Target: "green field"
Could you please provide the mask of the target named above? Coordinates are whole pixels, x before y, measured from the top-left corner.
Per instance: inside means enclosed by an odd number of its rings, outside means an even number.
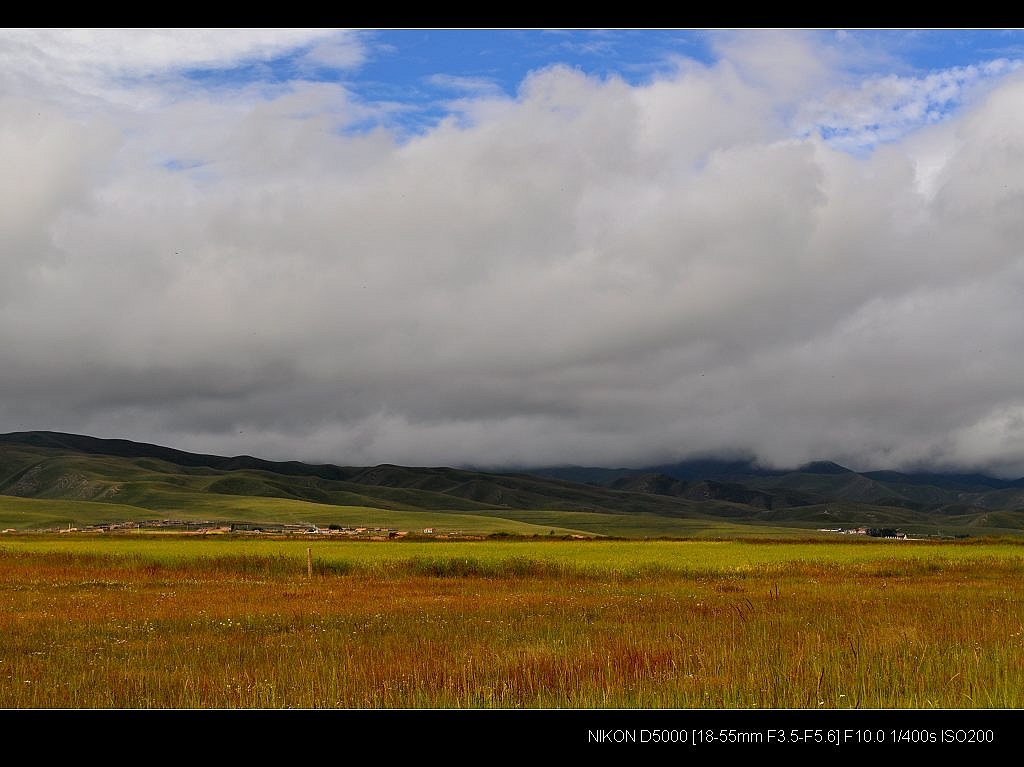
[[[191,521],[242,521],[254,524],[314,524],[325,528],[331,525],[384,527],[414,531],[430,526],[444,532],[460,532],[469,535],[489,535],[497,533],[516,535],[557,535],[584,534],[584,531],[551,524],[538,524],[496,516],[450,512],[442,510],[404,511],[362,506],[327,505],[289,499],[205,494],[185,502],[158,508],[147,508],[105,502],[34,499],[0,496],[0,529],[11,528],[20,531],[82,527],[116,522],[173,519]]]
[[[259,524],[301,524],[385,527],[415,532],[431,526],[440,532],[479,536],[502,534],[527,536],[578,535],[632,538],[788,538],[825,537],[812,528],[774,524],[746,524],[717,519],[668,517],[651,514],[617,514],[559,510],[481,509],[470,511],[454,509],[421,510],[323,504],[293,499],[196,493],[185,495],[169,494],[165,503],[149,498],[150,507],[95,501],[25,498],[0,495],[0,528],[25,532],[85,527],[115,522],[172,519],[191,521],[232,521]]]
[[[436,559],[477,563],[482,570],[497,569],[506,561],[528,561],[550,566],[554,570],[604,578],[654,574],[734,576],[762,572],[774,567],[811,566],[852,572],[949,570],[970,563],[997,561],[1002,566],[1024,567],[1024,543],[1013,539],[954,543],[856,539],[835,542],[653,541],[562,540],[516,541],[399,541],[387,542],[334,540],[304,537],[288,539],[229,536],[190,537],[171,534],[126,534],[109,535],[10,535],[0,539],[0,552],[62,552],[92,555],[160,565],[178,565],[196,560],[226,557],[249,557],[291,561],[295,574],[306,572],[307,552],[328,569],[341,565],[371,572],[418,559]]]

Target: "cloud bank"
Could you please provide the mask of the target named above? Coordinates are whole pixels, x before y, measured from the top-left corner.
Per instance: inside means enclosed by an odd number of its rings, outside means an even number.
[[[359,37],[264,29],[234,40],[135,37],[114,32],[74,45],[7,30],[0,51],[0,268],[0,431],[52,429],[157,442],[191,450],[340,463],[503,466],[564,463],[633,466],[700,455],[752,453],[769,466],[831,458],[856,468],[957,467],[1024,476],[1024,80],[1012,61],[921,78],[870,78],[850,84],[833,56],[804,35],[728,36],[714,65],[679,58],[674,69],[638,86],[553,64],[532,72],[511,97],[480,81],[437,76],[462,94],[456,113],[412,137],[382,127],[354,130],[385,108],[354,97],[341,80],[288,79],[208,88],[186,76],[193,67],[227,67],[292,52],[302,60],[355,68],[366,54]],[[957,112],[927,117],[928,105],[956,102]]]

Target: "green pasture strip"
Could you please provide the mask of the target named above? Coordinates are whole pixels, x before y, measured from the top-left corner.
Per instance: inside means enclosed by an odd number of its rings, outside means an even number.
[[[454,509],[400,511],[367,506],[321,504],[292,499],[193,493],[186,496],[169,496],[163,501],[152,495],[137,504],[0,496],[0,530],[10,528],[20,531],[86,526],[113,522],[176,519],[186,521],[230,521],[270,524],[309,523],[325,527],[330,525],[386,527],[416,532],[432,526],[439,533],[461,533],[469,535],[486,535],[503,532],[520,535],[556,535],[578,534],[628,538],[678,537],[683,538],[805,537],[823,535],[812,530],[777,525],[741,524],[715,519],[688,519],[646,514],[614,514],[576,511],[503,509],[467,511]]]
[[[25,498],[0,495],[0,529],[33,530],[48,528],[102,524],[118,521],[139,521],[158,518],[161,516],[152,510],[132,505],[85,501]],[[185,518],[198,519],[197,515]]]
[[[539,571],[641,575],[702,574],[739,576],[789,567],[867,568],[879,574],[912,575],[984,562],[998,562],[1002,568],[1024,568],[1024,545],[1013,541],[932,543],[894,540],[817,543],[718,541],[603,541],[597,540],[430,542],[408,541],[376,542],[311,538],[297,539],[156,534],[72,535],[10,535],[0,538],[0,554],[60,552],[93,556],[119,557],[177,566],[197,559],[240,558],[291,559],[297,573],[303,573],[308,549],[319,570],[334,571],[387,569],[400,564],[439,574],[486,574],[520,566],[524,573]]]
[[[474,511],[473,514],[483,516],[498,516],[544,527],[567,528],[607,537],[634,538],[790,538],[825,537],[828,535],[812,529],[776,524],[736,523],[714,518],[682,518],[645,513],[629,513],[617,514],[594,512],[547,510],[500,509],[491,511]]]
[[[518,535],[554,535],[584,534],[584,531],[546,524],[542,527],[528,522],[500,517],[442,511],[397,511],[361,506],[339,506],[278,498],[212,495],[197,495],[188,504],[159,509],[109,503],[47,499],[30,499],[0,495],[0,529],[12,528],[21,532],[49,528],[81,527],[118,521],[168,520],[225,522],[230,521],[263,524],[312,524],[323,527],[331,525],[379,527],[416,532],[430,526],[440,533],[461,533],[476,535],[503,533]]]

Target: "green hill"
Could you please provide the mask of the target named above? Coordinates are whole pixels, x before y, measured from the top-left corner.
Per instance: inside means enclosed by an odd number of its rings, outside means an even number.
[[[1024,490],[1012,483],[990,484],[972,477],[972,490],[917,482],[905,475],[878,472],[874,478],[822,461],[792,472],[760,472],[730,475],[729,481],[679,478],[656,472],[591,473],[605,484],[589,484],[523,473],[510,474],[441,467],[406,467],[387,464],[371,467],[348,467],[188,453],[156,445],[48,432],[22,432],[0,436],[0,528],[33,529],[169,519],[257,525],[370,526],[415,531],[430,528],[474,534],[670,536],[813,533],[822,528],[869,526],[920,534],[999,534],[1024,532]]]

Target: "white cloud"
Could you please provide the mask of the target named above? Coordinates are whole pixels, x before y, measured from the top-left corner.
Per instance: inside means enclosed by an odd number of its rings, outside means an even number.
[[[308,64],[342,70],[351,70],[359,67],[366,59],[366,47],[354,33],[336,35],[315,44],[305,56],[305,60]]]
[[[723,30],[711,34],[712,44],[723,60],[736,69],[746,81],[768,90],[781,106],[793,99],[804,97],[808,92],[829,81],[834,75],[829,59],[831,52],[820,45],[813,32],[798,30]]]
[[[837,147],[857,151],[871,148],[882,142],[892,141],[924,126],[942,121],[947,115],[964,102],[974,98],[1020,66],[1020,61],[999,59],[979,66],[958,67],[918,76],[885,75],[872,77],[852,87],[835,88],[820,98],[804,104],[797,119],[797,130],[804,134],[819,132]]]
[[[435,74],[427,77],[427,82],[431,85],[449,90],[470,94],[491,96],[500,95],[501,91],[500,87],[494,79],[485,77],[476,76],[472,77],[443,74]]]
[[[794,115],[813,114],[834,85],[828,61],[807,80],[797,74],[814,45],[772,39],[744,58],[743,42],[729,42],[729,59],[707,67],[690,62],[644,86],[590,78],[563,66],[535,71],[514,97],[466,96],[467,121],[443,123],[402,143],[382,129],[352,135],[343,129],[372,111],[335,83],[250,84],[235,91],[177,90],[166,100],[162,84],[121,84],[124,94],[156,92],[151,109],[127,110],[98,97],[85,114],[63,100],[68,83],[108,87],[100,70],[165,71],[215,55],[200,45],[185,54],[137,54],[141,64],[89,63],[98,53],[67,55],[90,76],[33,75],[40,92],[13,89],[0,107],[0,153],[11,172],[0,181],[0,269],[0,425],[6,430],[50,428],[171,443],[182,448],[350,463],[640,463],[715,451],[753,450],[769,464],[831,458],[869,467],[957,461],[1024,473],[1024,449],[1018,435],[1021,331],[1023,150],[1022,80],[977,76],[987,92],[966,100],[967,76],[876,83],[835,96],[832,114],[854,114],[856,104],[927,104],[952,87],[964,111],[860,156],[812,136],[794,136]],[[240,61],[256,50],[303,49],[314,37],[239,42],[217,61]],[[780,69],[752,78],[750,69],[782,46]],[[45,45],[6,70],[26,77]]]
[[[84,109],[101,102],[127,108],[152,107],[168,99],[166,78],[189,69],[225,69],[307,49],[309,60],[352,66],[362,60],[362,44],[358,36],[342,30],[257,28],[253,29],[84,29],[49,29],[9,28],[0,32],[0,85],[5,93],[56,99],[65,104],[75,104]]]
[[[339,30],[271,28],[243,29],[200,29],[196,28],[144,29],[46,29],[8,28],[0,37],[6,65],[19,69],[45,69],[56,75],[73,72],[100,73],[110,76],[134,76],[192,67],[225,67],[273,56],[315,43],[325,46],[324,39],[336,34]]]

